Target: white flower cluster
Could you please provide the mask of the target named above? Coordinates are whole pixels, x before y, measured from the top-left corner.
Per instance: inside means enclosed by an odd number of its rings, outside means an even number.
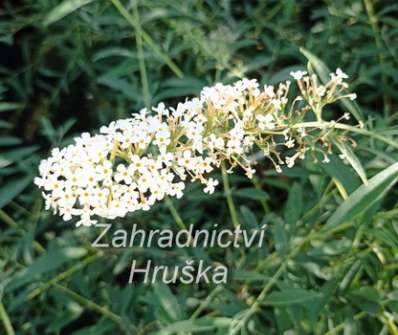
[[[340,88],[345,88],[344,75],[339,69],[325,86],[318,85],[315,78],[300,71],[291,74],[297,81],[302,95],[294,98],[290,104],[288,95],[290,82],[281,83],[276,87],[265,85],[262,89],[256,80],[243,79],[231,85],[218,84],[203,89],[199,98],[193,98],[177,105],[176,109],[167,107],[162,103],[148,112],[145,108],[131,118],[115,121],[101,128],[99,134],[92,136],[86,132],[75,139],[75,143],[61,149],[53,149],[50,157],[42,161],[39,167],[40,176],[34,182],[42,189],[47,209],[52,208],[66,220],[76,216],[80,218],[77,225],[90,225],[96,222],[93,218],[97,216],[112,219],[140,209],[147,210],[157,201],[167,196],[180,198],[183,194],[186,179],[203,183],[205,192],[212,193],[219,182],[207,176],[225,160],[230,167],[229,172],[238,164],[250,178],[255,173],[248,155],[255,150],[261,149],[279,171],[281,165],[293,166],[297,157],[303,158],[307,150],[313,143],[308,139],[319,140],[319,136],[308,136],[304,129],[294,129],[293,124],[299,122],[309,110],[334,101],[341,98]],[[283,159],[276,149],[282,144],[289,150],[297,150],[294,154]]]

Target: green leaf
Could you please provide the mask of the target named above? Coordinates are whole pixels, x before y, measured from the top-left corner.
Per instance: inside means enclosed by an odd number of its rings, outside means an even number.
[[[62,265],[69,260],[76,259],[83,257],[87,253],[86,249],[78,247],[69,247],[61,248],[55,247],[50,249],[34,261],[30,266],[25,269],[21,270],[16,276],[6,287],[7,292],[13,291],[22,286],[38,279],[42,279],[43,275],[58,268]]]
[[[96,0],[65,0],[50,11],[50,12],[45,18],[43,23],[46,27],[47,26],[56,22],[60,20],[64,17],[70,14],[80,8]]]
[[[315,71],[323,83],[325,83],[330,79],[329,75],[331,71],[330,70],[325,63],[316,56],[309,51],[302,47],[301,46],[300,51],[307,59],[310,65]]]
[[[13,126],[14,125],[10,122],[2,120],[0,120],[0,128],[7,129],[11,129]]]
[[[27,146],[7,151],[0,154],[0,158],[7,160],[14,161],[20,160],[32,154],[40,148],[40,146],[38,145],[30,145],[32,146]]]
[[[184,314],[175,296],[173,295],[168,286],[162,283],[155,283],[154,286],[154,290],[158,303],[156,307],[157,309],[157,315],[161,317],[165,322],[170,323],[184,319]]]
[[[6,146],[17,145],[22,143],[22,140],[16,137],[12,136],[3,136],[1,137],[0,138],[0,146]]]
[[[291,189],[289,193],[288,200],[286,206],[284,215],[285,217],[286,222],[290,225],[294,225],[299,219],[302,213],[303,205],[303,191],[301,185],[295,183]]]
[[[245,206],[241,206],[240,208],[243,219],[245,224],[243,228],[246,229],[250,230],[251,229],[258,229],[259,223],[258,225],[258,221],[255,215],[249,208]]]
[[[269,197],[268,193],[262,190],[254,188],[242,188],[233,192],[233,195],[237,196],[254,200],[259,200],[259,201],[263,200],[267,200],[270,198]]]
[[[330,78],[329,73],[331,72],[324,62],[317,57],[309,51],[302,47],[301,46],[300,52],[308,59],[309,63],[313,68],[320,78],[324,84],[328,82]],[[346,109],[360,122],[362,123],[364,122],[363,117],[359,108],[355,102],[345,98],[340,101]]]
[[[186,332],[202,332],[206,331],[209,332],[221,328],[226,328],[230,325],[232,321],[230,318],[220,317],[216,318],[212,317],[206,317],[201,319],[193,320],[186,320],[177,322],[170,325],[154,333],[150,333],[153,335],[167,335],[178,334]]]
[[[269,294],[266,298],[263,303],[267,305],[276,306],[284,306],[288,307],[292,305],[305,305],[314,300],[320,299],[323,296],[319,293],[298,288],[292,289],[287,289],[283,291],[273,292]]]
[[[345,189],[347,193],[351,193],[357,189],[361,185],[360,181],[357,177],[347,165],[343,163],[343,161],[337,156],[333,155],[329,155],[330,162],[326,163],[321,163],[321,168],[331,177],[337,179]]]
[[[273,219],[273,226],[272,231],[276,249],[280,251],[285,249],[288,245],[289,240],[290,236],[289,234],[288,227],[282,220],[281,218],[277,217]]]
[[[232,273],[232,279],[247,282],[260,281],[264,282],[265,281],[269,281],[270,277],[264,275],[253,271],[248,271],[236,269]]]
[[[32,176],[25,176],[27,177],[16,179],[18,180],[7,181],[9,182],[4,183],[0,189],[0,208],[4,207],[6,205],[22,192],[31,182],[32,180]]]
[[[0,112],[9,111],[21,108],[24,105],[20,103],[8,102],[0,102]]]
[[[365,184],[366,184],[368,180],[366,174],[366,173],[361,163],[355,154],[352,150],[350,146],[343,142],[339,141],[334,141],[335,144],[343,155],[345,156],[347,160],[351,165],[363,182]]]
[[[381,305],[380,306],[381,300],[378,291],[373,287],[368,286],[364,286],[349,292],[349,297],[353,304],[357,305],[360,309],[368,313],[375,314],[379,312]]]
[[[347,200],[342,203],[328,220],[324,228],[325,230],[334,228],[343,223],[353,219],[360,213],[367,209],[384,196],[385,193],[394,185],[398,178],[398,162],[380,172],[369,180],[368,183],[361,186],[349,196]]]

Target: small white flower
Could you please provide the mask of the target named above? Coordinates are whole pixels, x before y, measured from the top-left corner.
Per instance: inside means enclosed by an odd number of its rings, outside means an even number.
[[[122,180],[125,184],[130,185],[132,181],[132,177],[129,170],[125,165],[121,164],[119,164],[116,169],[117,172],[115,173],[114,178],[117,182],[121,182]]]
[[[260,129],[265,129],[263,130],[270,129],[274,129],[276,125],[272,114],[267,114],[265,115],[257,115],[256,117],[259,122],[258,126],[259,126]]]
[[[290,74],[296,81],[297,79],[297,81],[302,79],[307,73],[307,71],[303,71],[297,70],[299,71],[291,71]]]
[[[274,87],[271,85],[264,85],[264,93],[267,97],[272,98],[275,96]]]
[[[204,188],[204,192],[207,193],[211,194],[214,193],[215,189],[215,185],[216,186],[218,185],[218,181],[212,178],[209,178],[206,182],[206,187]]]
[[[247,168],[245,172],[246,176],[250,179],[252,178],[256,171],[254,170],[256,169],[251,168]]]
[[[329,163],[330,161],[329,157],[326,155],[324,155],[324,159],[321,161],[324,163]]]
[[[336,76],[343,79],[347,79],[348,77],[349,76],[345,73],[339,68],[337,68],[336,71]]]
[[[288,148],[293,148],[295,145],[295,140],[292,138],[288,139],[285,143],[285,146]]]

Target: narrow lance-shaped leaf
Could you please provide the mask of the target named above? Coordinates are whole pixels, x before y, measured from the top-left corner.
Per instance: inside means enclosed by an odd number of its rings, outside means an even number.
[[[337,181],[336,185],[340,184],[339,186],[344,189],[344,193],[348,193],[349,194],[355,191],[361,184],[360,180],[352,170],[345,164],[343,162],[337,155],[331,154],[329,157],[329,162],[321,165],[321,168],[332,178]]]
[[[181,334],[185,334],[188,332],[203,332],[205,331],[214,333],[215,329],[224,329],[231,325],[232,319],[224,317],[205,317],[200,319],[194,320],[185,320],[176,322],[170,325],[165,327],[158,331],[150,334],[155,335],[164,335]]]
[[[302,213],[303,205],[303,192],[302,188],[299,184],[295,183],[292,187],[289,193],[288,199],[284,213],[284,217],[286,221],[289,225],[294,225],[299,219]]]
[[[270,293],[263,303],[267,305],[278,306],[287,306],[307,304],[312,301],[319,299],[323,296],[319,293],[298,288],[293,289],[288,289],[278,292],[274,292]]]
[[[29,175],[23,178],[17,180],[13,180],[5,183],[0,189],[0,208],[4,207],[6,205],[22,192],[31,182],[33,177]]]
[[[159,305],[157,307],[159,308],[157,314],[161,313],[167,319],[168,323],[172,323],[183,319],[184,315],[183,311],[176,298],[172,293],[168,286],[162,283],[155,283],[154,286],[154,291],[157,297]]]
[[[324,230],[332,229],[343,223],[353,219],[358,215],[370,207],[376,202],[394,185],[398,178],[398,162],[380,172],[369,180],[368,183],[361,186],[350,195],[348,199],[341,204],[329,219],[324,227]]]
[[[366,174],[366,173],[361,163],[358,158],[353,151],[350,146],[343,142],[337,141],[335,141],[335,143],[341,153],[342,153],[361,179],[364,184],[366,184],[368,180]]]
[[[75,11],[80,8],[92,2],[97,1],[95,0],[65,0],[51,10],[44,20],[43,25],[47,26],[56,22],[60,20],[64,17]]]

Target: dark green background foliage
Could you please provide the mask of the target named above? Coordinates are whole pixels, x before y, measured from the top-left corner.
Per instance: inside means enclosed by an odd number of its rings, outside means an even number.
[[[0,334],[284,334],[398,334],[398,222],[397,189],[393,187],[397,174],[398,69],[398,4],[394,1],[221,1],[161,0],[147,1],[71,0],[63,2],[52,0],[4,0],[0,6],[0,181]],[[89,246],[97,233],[96,229],[79,229],[44,210],[39,191],[32,184],[39,160],[45,157],[51,147],[64,145],[81,131],[92,131],[112,120],[125,117],[145,106],[164,101],[172,105],[198,93],[203,86],[219,81],[227,83],[245,75],[272,84],[287,79],[291,70],[306,69],[308,56],[316,72],[322,72],[320,60],[332,70],[340,67],[350,75],[351,90],[358,94],[358,105],[348,105],[349,111],[360,112],[368,130],[363,135],[351,134],[357,145],[351,157],[353,167],[343,164],[337,153],[330,163],[322,165],[306,160],[278,175],[265,160],[258,163],[256,179],[250,181],[239,173],[229,177],[231,190],[225,193],[221,184],[214,195],[205,195],[197,184],[190,184],[182,200],[157,204],[150,212],[137,212],[122,220],[115,220],[112,226],[129,228],[136,222],[144,229],[167,228],[178,230],[178,221],[204,228],[214,225],[233,227],[225,196],[232,196],[242,226],[250,229],[267,223],[266,243],[262,249],[180,249],[160,250],[153,248],[112,249],[97,250]],[[228,285],[161,285],[127,284],[132,258],[143,264],[148,258],[159,264],[181,265],[188,259],[225,263],[230,270]],[[342,104],[328,110],[329,118],[337,119],[346,110]],[[359,176],[364,170],[370,181],[364,186]]]

